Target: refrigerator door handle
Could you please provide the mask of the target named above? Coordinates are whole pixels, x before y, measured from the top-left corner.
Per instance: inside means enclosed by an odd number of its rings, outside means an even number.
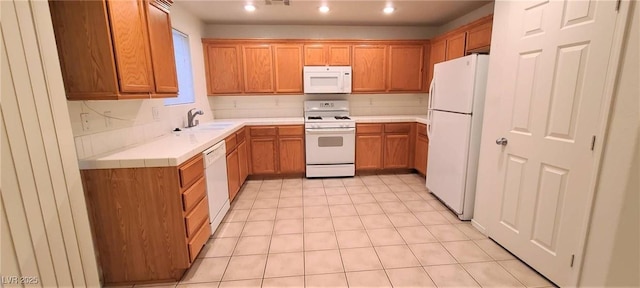
[[[431,138],[431,125],[433,125],[432,120],[433,94],[435,90],[435,77],[436,75],[434,74],[430,84],[429,94],[428,105],[427,117],[428,121],[427,130],[427,136],[430,140]]]

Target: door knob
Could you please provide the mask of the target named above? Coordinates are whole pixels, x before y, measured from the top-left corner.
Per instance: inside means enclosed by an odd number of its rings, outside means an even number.
[[[502,137],[496,140],[496,144],[499,145],[506,146],[508,142],[508,140],[506,138]]]

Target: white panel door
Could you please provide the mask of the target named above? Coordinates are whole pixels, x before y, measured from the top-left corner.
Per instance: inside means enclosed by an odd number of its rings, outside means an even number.
[[[435,80],[434,91],[432,100],[431,109],[445,111],[449,111],[463,113],[472,113],[474,86],[477,59],[477,55],[471,55],[436,64],[434,67],[434,76]]]
[[[427,175],[426,184],[427,188],[458,214],[462,214],[463,210],[467,166],[470,137],[471,115],[437,111],[433,111],[430,127],[429,154],[427,166]]]
[[[487,224],[489,236],[560,286],[574,286],[578,275],[585,232],[588,224],[589,203],[597,158],[592,150],[592,137],[597,134],[604,118],[601,114],[606,75],[617,18],[616,1],[496,1],[493,40],[487,95],[495,99],[487,99],[483,137],[483,152],[490,163],[480,168],[479,178],[492,179],[482,188],[492,195],[490,220]],[[506,147],[491,143],[502,136],[508,139]]]

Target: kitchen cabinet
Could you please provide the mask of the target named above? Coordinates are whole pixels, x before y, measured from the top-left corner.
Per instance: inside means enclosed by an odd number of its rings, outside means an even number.
[[[263,45],[259,44],[257,45],[242,45],[243,68],[244,76],[244,92],[249,93],[266,93],[274,91],[274,79],[272,50],[272,46],[267,44]]]
[[[173,44],[173,37],[168,5],[164,2],[156,1],[149,1],[147,5],[147,19],[149,34],[149,46],[151,50],[151,55],[156,94],[167,93],[171,96],[178,94],[178,83],[175,62],[175,56]]]
[[[491,42],[492,24],[490,21],[471,28],[467,33],[466,38],[466,54],[469,54],[473,52],[488,52]]]
[[[287,174],[304,173],[306,167],[305,158],[304,125],[283,125],[281,126],[253,126],[248,128],[250,132],[250,141],[251,145],[250,150],[251,174],[265,175],[280,174]]]
[[[418,122],[416,125],[416,137],[414,157],[414,167],[421,175],[426,175],[428,155],[428,148],[429,140],[427,137],[426,132],[427,126]]]
[[[466,32],[461,32],[447,37],[446,44],[446,60],[449,60],[459,58],[465,56]]]
[[[433,69],[435,64],[445,61],[465,56],[474,53],[488,53],[490,50],[492,25],[493,15],[489,15],[459,27],[453,30],[438,36],[432,39],[431,44],[429,58],[429,69],[427,80],[427,85],[429,85],[433,76]]]
[[[352,92],[386,92],[387,60],[387,45],[353,45],[352,86]]]
[[[343,44],[319,44],[308,44],[304,45],[304,66],[347,66],[351,65],[351,46]]]
[[[229,198],[231,202],[239,191],[241,186],[240,181],[241,183],[239,160],[238,151],[239,150],[235,149],[226,156],[227,168],[227,178],[228,182]]]
[[[412,159],[415,142],[412,138],[413,130],[411,123],[377,123],[373,124],[356,124],[356,170],[405,169],[413,168],[413,162],[409,160]]]
[[[144,1],[136,0],[104,1],[50,1],[49,3],[66,93],[69,100],[110,100],[177,96],[177,77],[173,52],[168,2]]]
[[[240,45],[230,44],[213,44],[205,43],[204,47],[207,89],[208,95],[217,94],[234,94],[243,92],[243,81],[241,55],[241,49]]]
[[[389,45],[389,61],[388,78],[389,80],[388,91],[421,91],[424,87],[423,79],[424,79],[424,45]]]
[[[199,154],[177,167],[153,167],[80,170],[96,248],[105,284],[113,284],[178,281],[193,262],[211,234],[204,170],[203,157]]]
[[[430,85],[434,74],[434,65],[438,63],[446,61],[446,39],[435,41],[431,43],[430,51],[429,68],[429,74],[428,81],[425,85]]]
[[[233,201],[246,179],[249,173],[248,170],[247,153],[245,128],[243,128],[238,131],[226,137],[225,140],[227,168],[227,176],[229,199]]]
[[[303,46],[299,44],[278,44],[273,46],[275,69],[275,93],[302,93],[303,89],[303,79],[302,75],[303,71],[302,59],[303,55]]]
[[[356,135],[356,161],[355,165],[357,170],[376,170],[382,168],[382,159],[383,135],[364,135]]]

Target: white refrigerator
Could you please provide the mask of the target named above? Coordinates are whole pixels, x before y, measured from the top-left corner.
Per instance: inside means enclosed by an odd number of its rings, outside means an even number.
[[[434,76],[430,87],[428,116],[430,123],[428,130],[429,144],[429,154],[427,168],[426,187],[452,210],[463,220],[471,220],[473,213],[475,191],[481,134],[489,56],[475,54],[440,63],[434,65]]]

